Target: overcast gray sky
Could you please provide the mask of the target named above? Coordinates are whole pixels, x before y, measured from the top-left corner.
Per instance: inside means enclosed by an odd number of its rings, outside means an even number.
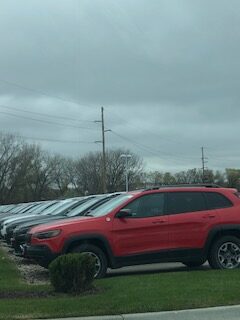
[[[240,168],[239,130],[240,114],[240,0],[60,0],[0,0],[0,119],[1,131],[16,133],[38,143],[46,150],[68,156],[80,157],[90,151],[101,151],[101,145],[93,142],[101,139],[100,124],[96,124],[93,120],[100,120],[100,108],[104,106],[106,128],[113,131],[105,133],[107,148],[128,148],[143,158],[148,170],[165,170],[176,171],[189,168],[201,167],[201,147],[204,146],[209,169],[223,169],[227,167]],[[66,142],[48,141],[44,140],[58,140]]]

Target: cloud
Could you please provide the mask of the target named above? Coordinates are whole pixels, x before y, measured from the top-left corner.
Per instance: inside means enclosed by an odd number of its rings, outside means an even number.
[[[41,141],[42,146],[52,152],[58,152],[68,156],[82,156],[85,152],[102,150],[94,141],[101,140],[101,132],[94,120],[100,119],[100,106],[105,106],[106,127],[113,131],[106,134],[107,147],[128,147],[144,158],[148,168],[170,170],[201,166],[200,147],[204,146],[209,157],[209,168],[220,169],[231,166],[239,167],[238,136],[238,124],[240,113],[239,103],[240,5],[238,0],[227,1],[187,0],[123,0],[119,1],[107,0],[67,0],[57,1],[5,0],[1,2],[0,25],[1,50],[0,54],[0,108],[1,126],[4,131],[17,132],[22,135],[73,141],[77,139],[87,143],[81,145]],[[31,114],[32,118],[42,119],[54,121],[52,117],[61,115],[66,118],[63,122],[63,126],[26,119],[27,113],[6,110],[1,105],[49,114],[49,118]],[[88,127],[88,129],[72,127],[77,124],[67,117],[83,121],[77,125]],[[11,112],[20,117],[7,114]],[[54,120],[61,123],[60,119]]]

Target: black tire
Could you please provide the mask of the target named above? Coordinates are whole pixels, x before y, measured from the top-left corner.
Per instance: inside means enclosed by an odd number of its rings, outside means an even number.
[[[104,253],[99,247],[89,244],[83,244],[73,248],[70,252],[73,253],[88,253],[94,257],[95,257],[96,261],[96,273],[94,277],[95,278],[103,278],[105,275],[107,271],[107,259]]]
[[[235,269],[239,267],[240,265],[240,239],[234,236],[225,236],[221,238],[220,238],[214,242],[210,249],[208,259],[210,266],[214,269]]]
[[[184,265],[190,268],[199,267],[204,264],[205,261],[201,261],[203,260],[199,261],[186,261],[182,262]]]

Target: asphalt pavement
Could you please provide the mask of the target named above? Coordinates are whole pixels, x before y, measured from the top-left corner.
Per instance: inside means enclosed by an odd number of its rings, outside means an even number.
[[[181,263],[177,263],[173,262],[175,263],[160,263],[152,264],[140,265],[124,267],[117,269],[108,269],[107,276],[107,277],[111,277],[125,275],[149,274],[158,273],[179,272],[183,272],[195,270],[209,270],[210,268],[207,262],[203,265],[199,267],[193,268],[186,267],[186,266]]]

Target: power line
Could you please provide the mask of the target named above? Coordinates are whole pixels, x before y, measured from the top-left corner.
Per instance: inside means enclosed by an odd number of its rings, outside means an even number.
[[[181,161],[180,162],[186,161],[184,159],[190,160],[188,159],[196,160],[199,158],[195,157],[197,158],[189,157],[178,157],[174,154],[170,154],[156,149],[150,148],[131,139],[125,137],[117,133],[113,130],[110,132],[117,136],[126,141],[127,141],[136,146],[140,149],[151,153],[151,154],[163,157],[171,157],[171,161],[177,162]]]
[[[111,133],[115,135],[116,136],[120,137],[122,139],[129,142],[134,145],[143,150],[151,153],[154,155],[160,156],[159,155],[159,153],[154,151],[153,151],[147,147],[138,143],[135,141],[131,139],[125,137],[117,133],[113,130],[111,130]]]
[[[37,141],[55,142],[59,143],[63,143],[78,144],[94,144],[94,142],[82,141],[65,140],[55,139],[43,138],[35,137],[31,137],[20,135],[16,135],[16,137],[19,137],[25,139]]]
[[[0,105],[1,108],[6,108],[4,109],[12,110],[20,112],[22,112],[30,114],[38,115],[51,118],[56,118],[58,119],[67,120],[79,122],[86,122],[93,123],[93,121],[87,120],[81,120],[72,118],[65,116],[52,115],[44,113],[36,112],[31,111],[18,108],[14,107],[11,107],[6,105]]]
[[[34,121],[48,124],[61,126],[66,127],[68,127],[80,129],[93,130],[93,128],[87,127],[78,126],[66,124],[58,123],[53,121],[38,119],[27,117],[20,115],[18,115],[6,112],[0,111],[1,114],[3,114],[14,117],[18,118],[22,118],[22,119]]]
[[[155,137],[155,138],[159,139],[159,143],[160,142],[167,140],[171,142],[172,143],[177,143],[179,146],[179,141],[173,140],[174,139],[164,137],[160,138],[159,135],[156,134],[150,130],[149,130],[145,128],[134,125],[128,125],[127,123],[124,123],[124,126],[126,126],[130,128],[135,128],[142,132],[144,131],[149,133]],[[177,157],[175,156],[177,155],[173,154],[166,153],[161,150],[156,150],[155,147],[153,152],[157,151],[159,155],[160,154],[163,155]],[[194,160],[196,160],[199,158],[197,157],[186,157],[183,155],[181,155],[181,159],[184,158],[188,160],[190,159]],[[117,113],[112,110],[110,111],[115,114],[118,118],[125,121],[126,122],[126,119],[125,119],[117,114]],[[149,150],[150,148],[142,145],[143,147],[148,149]],[[153,148],[150,149],[153,150]],[[140,145],[139,143],[138,145]],[[122,137],[123,139],[123,136]]]
[[[3,79],[0,79],[0,82],[2,82],[8,85],[14,86],[31,92],[36,93],[43,96],[47,96],[48,97],[57,99],[62,101],[65,102],[81,105],[80,106],[90,107],[89,105],[85,104],[81,104],[75,101],[71,100],[55,95],[51,95],[41,90],[40,90],[33,88],[28,87],[20,84]]]
[[[134,145],[140,149],[148,152],[154,155],[165,157],[171,157],[171,161],[176,162],[183,162],[184,158],[188,160],[192,159],[196,160],[196,158],[190,157],[179,157],[174,154],[170,154],[150,147],[139,143],[133,140],[123,136],[114,131],[110,130],[104,130],[104,132],[109,131],[113,134],[126,141]],[[1,111],[0,113],[10,116],[24,119],[34,121],[40,122],[48,124],[66,127],[81,129],[91,130],[94,128],[65,124],[47,120],[33,118]],[[18,108],[5,105],[0,105],[0,108],[6,108],[4,109],[14,110],[18,112],[22,112],[46,117],[53,118],[68,120],[73,121],[84,122],[84,120],[80,120],[69,117],[65,117],[56,115],[49,115],[45,113],[29,111]],[[43,141],[63,143],[70,143],[77,144],[82,143],[91,144],[95,142],[80,141],[66,140],[43,138],[37,138],[22,136],[22,138],[39,141]],[[203,176],[204,178],[206,168],[205,165],[207,161],[205,160],[207,159],[204,155],[204,148],[202,151],[202,164]],[[236,161],[233,159],[228,159],[223,156],[219,155],[212,160],[221,161],[222,160],[231,161]],[[85,121],[91,123],[94,123],[94,121],[87,120]],[[95,127],[94,130],[98,130]],[[218,159],[222,157],[224,159]]]
[[[119,118],[119,119],[124,121],[124,126],[126,126],[130,128],[135,128],[141,132],[141,134],[144,130],[145,132],[155,136],[159,139],[159,135],[155,134],[154,132],[150,130],[145,127],[141,126],[136,126],[138,125],[132,124],[130,125],[126,123],[126,119],[125,118],[121,116],[113,110],[111,110],[111,113],[115,113],[113,114]],[[175,143],[179,144],[179,141],[176,140],[168,137],[162,137],[161,140],[163,141],[167,140],[172,143]]]
[[[223,155],[218,155],[220,154],[215,155],[212,153],[210,153],[208,152],[209,155],[215,159],[217,159],[221,161],[226,160],[239,160],[240,156],[240,154],[236,155],[238,154],[235,154],[231,153],[231,157],[229,157],[229,153],[227,156]]]

